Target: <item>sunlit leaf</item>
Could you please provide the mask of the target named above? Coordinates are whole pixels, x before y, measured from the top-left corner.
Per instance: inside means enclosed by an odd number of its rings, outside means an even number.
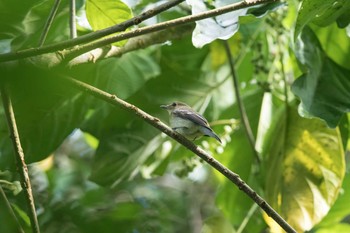
[[[342,190],[341,190],[338,198],[332,207],[327,215],[320,223],[315,226],[316,231],[314,232],[322,232],[326,230],[330,230],[335,224],[339,223],[348,216],[350,215],[350,204],[348,200],[350,199],[350,175],[348,172],[345,176],[343,183]],[[337,232],[341,232],[343,231],[339,231]]]
[[[119,0],[86,0],[86,15],[89,22],[94,31],[106,28],[117,24],[132,18],[132,13],[130,9],[123,1]],[[121,46],[125,44],[125,41],[115,43],[116,46]]]
[[[270,146],[271,150],[266,152],[266,189],[265,193],[267,201],[280,213],[283,218],[299,232],[309,230],[323,218],[327,214],[337,197],[341,187],[345,170],[344,151],[338,129],[329,129],[322,121],[315,119],[307,119],[299,117],[294,108],[289,108],[287,112],[287,117],[279,128],[272,128],[276,132],[271,137]],[[271,219],[267,217],[266,220],[273,232],[283,232],[279,226]],[[283,118],[275,120],[283,121]]]

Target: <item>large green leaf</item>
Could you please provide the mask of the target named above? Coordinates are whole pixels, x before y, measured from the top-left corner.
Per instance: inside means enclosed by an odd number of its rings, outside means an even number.
[[[123,1],[119,0],[86,0],[86,15],[89,22],[94,31],[106,28],[117,24],[132,18],[132,13],[130,9]],[[115,44],[118,46],[122,46],[126,42],[120,42]]]
[[[330,127],[336,127],[342,115],[350,110],[350,91],[349,93],[350,86],[350,71],[338,65],[325,55],[316,37],[311,29],[305,28],[301,36],[297,42],[296,51],[297,58],[302,65],[303,73],[305,73],[293,83],[292,90],[301,100],[301,113],[305,115],[305,111],[312,115],[325,120]]]
[[[265,195],[266,199],[277,212],[290,224],[299,232],[309,230],[316,224],[326,215],[336,199],[340,190],[344,176],[345,170],[344,150],[338,129],[330,129],[321,121],[317,119],[308,119],[302,118],[297,114],[296,109],[291,107],[283,114],[275,114],[282,110],[282,112],[284,107],[280,103],[280,107],[270,109],[263,112],[262,119],[269,117],[279,124],[273,124],[272,127],[265,131],[265,136],[271,139],[265,140],[262,153],[265,158],[264,168],[266,186]],[[266,217],[266,221],[270,226],[273,232],[284,232],[271,218]]]
[[[347,0],[321,0],[323,1],[315,0],[303,0],[301,6],[299,10],[296,24],[294,37],[296,38],[300,34],[302,30],[308,23],[313,22],[320,26],[326,26],[336,21],[340,17],[344,15],[349,12],[350,8],[350,2]],[[339,19],[342,21],[344,19]]]
[[[14,71],[4,74],[10,82],[10,96],[12,101],[22,145],[26,157],[26,162],[33,162],[45,158],[57,148],[61,143],[78,125],[82,121],[87,110],[86,100],[85,96],[74,90],[66,87],[60,80],[60,76],[52,72],[44,71],[39,69],[22,66]],[[10,139],[8,137],[8,132],[5,124],[1,124],[1,130],[0,147],[1,165],[3,166],[13,159],[13,151]]]

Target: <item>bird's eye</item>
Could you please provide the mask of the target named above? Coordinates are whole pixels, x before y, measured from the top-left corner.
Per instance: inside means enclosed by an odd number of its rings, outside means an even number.
[[[176,105],[175,101],[173,104],[172,102],[172,106],[175,107]]]

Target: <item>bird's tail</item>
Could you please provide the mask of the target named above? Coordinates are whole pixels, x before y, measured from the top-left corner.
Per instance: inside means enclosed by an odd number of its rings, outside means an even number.
[[[202,133],[206,136],[212,137],[214,138],[221,143],[222,143],[222,142],[218,135],[210,128],[202,127],[201,129]]]

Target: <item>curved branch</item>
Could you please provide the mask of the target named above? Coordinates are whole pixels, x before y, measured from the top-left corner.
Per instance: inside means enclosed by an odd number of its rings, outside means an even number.
[[[77,89],[92,95],[93,96],[118,107],[120,107],[126,111],[130,112],[166,134],[181,144],[201,158],[226,177],[240,189],[244,192],[255,202],[272,218],[288,233],[297,233],[274,209],[239,177],[239,175],[231,171],[211,156],[205,151],[197,146],[192,142],[188,140],[183,136],[174,131],[169,127],[158,119],[150,115],[133,105],[126,102],[114,95],[110,94],[92,86],[69,77],[63,77],[63,80],[67,82],[71,86]]]
[[[123,31],[132,26],[140,24],[141,22],[158,14],[184,1],[185,0],[172,0],[147,11],[138,16],[111,27],[94,32],[88,34],[83,36],[78,37],[74,39],[56,43],[38,48],[31,48],[9,53],[0,54],[0,62],[10,61],[48,53],[72,47],[73,46],[89,42],[103,37],[114,33]]]
[[[29,176],[27,166],[25,162],[23,150],[21,145],[20,138],[17,128],[16,122],[13,109],[11,100],[7,92],[7,88],[3,86],[1,88],[1,93],[3,104],[3,106],[7,120],[7,122],[11,137],[14,149],[14,153],[16,158],[17,171],[18,170],[21,180],[21,185],[24,191],[27,204],[29,211],[29,216],[33,233],[40,233],[40,230],[37,218],[32,190]]]

